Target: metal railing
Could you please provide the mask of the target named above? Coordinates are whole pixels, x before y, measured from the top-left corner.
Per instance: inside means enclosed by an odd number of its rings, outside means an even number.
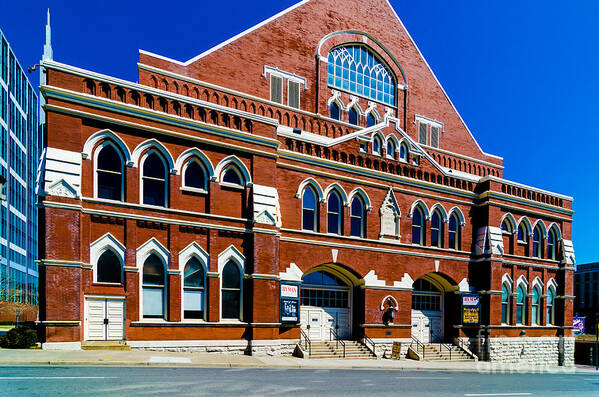
[[[369,342],[372,346],[372,352],[376,357],[376,345],[374,341],[367,336],[365,335],[363,336],[364,342],[364,343],[368,348],[368,344]]]
[[[336,349],[338,349],[339,342],[340,343],[341,343],[343,347],[343,356],[345,359],[346,355],[346,345],[344,341],[340,340],[340,339],[336,331],[332,328],[330,328],[330,341],[332,341],[334,336],[336,343]]]
[[[425,345],[419,341],[416,337],[412,336],[411,335],[412,343],[410,344],[410,348],[413,348],[413,344],[416,343],[416,353],[420,354],[419,351],[420,347],[422,350],[422,359],[426,358],[425,357]]]
[[[440,342],[434,342],[430,344],[438,344],[439,346],[439,351],[441,354],[444,348],[448,350],[449,354],[449,358],[451,361],[452,357],[452,352],[453,350],[450,345]],[[440,336],[431,329],[430,332],[431,337],[435,337],[437,340],[441,341],[442,339]]]
[[[300,347],[302,343],[302,339],[303,337],[304,346],[304,350],[307,351],[308,351],[308,353],[311,357],[311,346],[312,342],[311,341],[305,332],[300,328]]]

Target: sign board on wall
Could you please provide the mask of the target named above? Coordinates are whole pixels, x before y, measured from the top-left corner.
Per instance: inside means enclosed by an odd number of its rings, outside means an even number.
[[[299,323],[299,285],[295,284],[291,284],[280,282],[280,321],[283,323]]]
[[[476,325],[480,324],[480,296],[476,295],[469,294],[461,296],[462,302],[462,325]]]
[[[573,318],[573,330],[574,334],[583,334],[585,331],[585,321],[586,317],[580,317],[576,316],[574,317]]]

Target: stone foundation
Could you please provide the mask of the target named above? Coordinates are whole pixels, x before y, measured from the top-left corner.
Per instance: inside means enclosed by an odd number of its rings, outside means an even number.
[[[401,342],[400,356],[400,360],[406,358],[407,354],[408,348],[412,342],[412,340],[408,338],[406,339],[388,339],[381,338],[377,339],[372,339],[376,346],[376,356],[379,358],[392,358],[393,342]],[[370,344],[367,344],[368,348],[372,348]]]
[[[240,354],[258,356],[292,356],[296,346],[299,341],[295,340],[254,340],[250,341],[230,340],[206,340],[204,341],[128,341],[127,343],[133,350],[159,351],[182,352],[216,353],[233,354]]]
[[[575,339],[571,337],[517,337],[513,338],[489,338],[487,347],[483,345],[479,347],[477,342],[471,340],[471,350],[480,357],[492,362],[515,363],[555,366],[559,365],[570,366],[574,366],[574,343]]]

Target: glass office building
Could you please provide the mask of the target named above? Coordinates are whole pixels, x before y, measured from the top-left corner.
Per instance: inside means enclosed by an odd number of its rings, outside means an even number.
[[[0,67],[0,173],[6,180],[0,211],[1,222],[0,229],[0,301],[38,305],[38,269],[36,261],[38,256],[38,240],[37,235],[38,219],[36,203],[36,177],[40,154],[38,114],[38,98],[34,88],[27,78],[26,72],[19,63],[4,34],[0,31],[1,48]]]

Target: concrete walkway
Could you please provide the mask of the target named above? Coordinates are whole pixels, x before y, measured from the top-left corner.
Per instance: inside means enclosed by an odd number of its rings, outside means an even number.
[[[597,373],[594,369],[587,367],[559,367],[537,366],[526,364],[511,364],[480,362],[423,362],[405,359],[400,360],[380,359],[365,360],[353,359],[303,359],[292,357],[249,356],[241,355],[174,352],[128,351],[93,351],[83,350],[61,351],[0,349],[0,365],[43,365],[64,366],[81,365],[94,366],[101,365],[124,366],[174,366],[236,368],[295,368],[318,369],[352,369],[461,371],[487,373],[562,373],[566,374],[579,373]]]

